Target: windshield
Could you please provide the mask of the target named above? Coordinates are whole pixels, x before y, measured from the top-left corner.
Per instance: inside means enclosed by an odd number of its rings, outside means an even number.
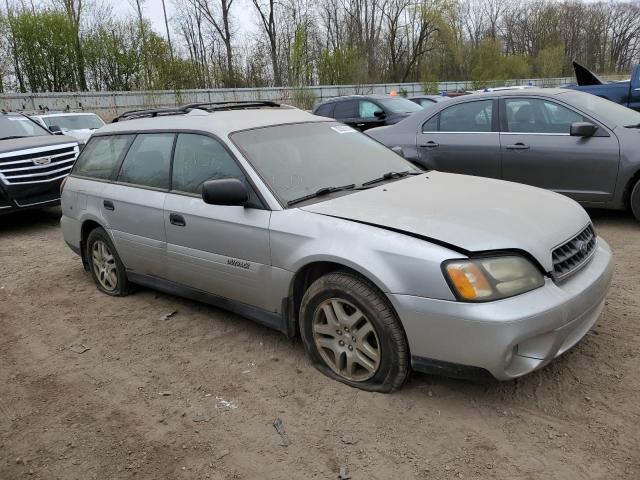
[[[596,115],[603,118],[610,126],[619,125],[636,125],[640,123],[640,113],[628,108],[597,96],[586,93],[568,91],[557,96],[578,108]]]
[[[419,111],[423,110],[421,106],[407,99],[403,98],[397,98],[388,97],[390,98],[378,99],[376,100],[383,105],[386,109],[394,113],[410,113]]]
[[[35,136],[49,135],[50,133],[35,122],[26,117],[19,115],[0,115],[0,139]]]
[[[63,116],[59,116],[43,117],[43,121],[48,127],[57,126],[64,130],[98,129],[104,125],[101,119],[96,115],[65,115]]]
[[[313,123],[289,124],[237,132],[231,136],[234,143],[241,149],[256,171],[271,188],[274,193],[285,203],[316,192],[323,188],[350,185],[360,186],[365,182],[378,178],[389,172],[421,172],[416,167],[384,146],[348,126],[335,122],[319,122]]]

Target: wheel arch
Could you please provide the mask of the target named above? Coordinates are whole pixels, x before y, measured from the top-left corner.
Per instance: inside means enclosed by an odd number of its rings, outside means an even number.
[[[343,271],[351,273],[366,280],[378,289],[384,296],[388,289],[372,273],[360,268],[355,267],[350,263],[341,259],[332,258],[328,259],[315,259],[306,263],[297,269],[290,283],[288,300],[287,305],[287,314],[288,334],[293,337],[299,334],[298,324],[299,320],[299,311],[304,294],[311,284],[319,278],[329,273],[337,271]],[[394,306],[389,303],[392,309]]]
[[[633,191],[634,186],[640,181],[640,167],[630,178],[625,187],[623,197],[624,207],[628,210],[630,210],[631,204],[631,195]]]
[[[81,225],[80,240],[80,245],[81,257],[84,268],[88,271],[89,267],[88,259],[86,257],[86,248],[85,248],[87,239],[91,231],[95,230],[97,228],[103,228],[105,227],[96,220],[92,218],[88,218],[83,221]]]

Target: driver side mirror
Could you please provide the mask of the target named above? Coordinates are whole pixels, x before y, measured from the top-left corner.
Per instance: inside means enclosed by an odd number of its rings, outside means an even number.
[[[587,137],[591,137],[597,132],[598,128],[597,126],[591,123],[587,122],[576,122],[571,124],[570,129],[570,136]]]
[[[383,119],[386,117],[386,113],[382,110],[378,110],[374,112],[374,116],[379,119]]]
[[[249,193],[244,183],[237,179],[232,178],[230,179],[210,180],[203,183],[202,195],[203,201],[208,204],[214,205],[235,206],[243,206],[249,201]]]

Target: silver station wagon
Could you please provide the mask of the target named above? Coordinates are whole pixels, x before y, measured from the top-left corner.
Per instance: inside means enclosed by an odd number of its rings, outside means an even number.
[[[400,387],[412,370],[467,377],[489,373],[501,381],[516,378],[542,367],[575,345],[593,325],[601,312],[612,275],[612,254],[606,242],[597,236],[586,212],[573,200],[545,190],[499,180],[421,170],[381,144],[343,124],[289,107],[267,102],[190,105],[182,108],[131,112],[93,134],[63,187],[61,224],[66,242],[80,256],[101,292],[124,297],[133,283],[202,301],[239,313],[292,337],[300,335],[309,358],[325,375],[362,389],[387,392]]]

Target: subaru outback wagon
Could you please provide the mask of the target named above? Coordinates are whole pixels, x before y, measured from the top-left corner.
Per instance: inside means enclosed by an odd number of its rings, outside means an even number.
[[[500,380],[514,379],[543,366],[575,345],[593,325],[602,310],[612,273],[611,252],[606,242],[597,236],[586,212],[571,199],[540,189],[497,180],[437,172],[424,173],[381,144],[343,124],[296,109],[267,102],[192,105],[175,109],[131,112],[93,134],[62,189],[62,227],[66,242],[81,258],[101,292],[122,297],[134,283],[227,308],[291,336],[299,335],[312,362],[326,375],[359,388],[387,392],[403,385],[411,369],[468,376],[488,372]]]

